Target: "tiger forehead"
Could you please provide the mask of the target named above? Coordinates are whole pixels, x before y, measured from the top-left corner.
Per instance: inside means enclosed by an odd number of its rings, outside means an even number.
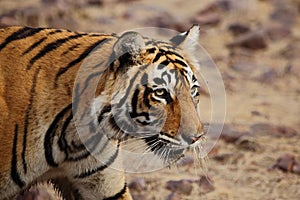
[[[161,67],[166,67],[174,69],[175,67],[180,70],[183,68],[188,68],[188,64],[186,62],[184,58],[177,50],[174,46],[168,45],[166,44],[168,43],[164,43],[164,45],[159,47],[155,46],[151,46],[142,51],[142,59],[147,63],[155,63],[161,65]],[[173,65],[168,65],[171,63]]]
[[[169,45],[165,42],[163,46],[151,46],[147,48],[142,51],[142,58],[146,64],[148,64],[152,63],[156,65],[158,70],[164,69],[168,69],[173,71],[174,69],[179,72],[181,72],[179,74],[183,75],[190,84],[192,88],[194,84],[199,85],[196,76],[195,76],[192,68],[191,67],[180,53],[180,51],[173,46],[166,46]]]

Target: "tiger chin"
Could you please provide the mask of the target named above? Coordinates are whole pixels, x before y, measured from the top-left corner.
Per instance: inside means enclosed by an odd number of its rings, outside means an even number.
[[[45,28],[11,27],[0,30],[0,153],[0,200],[22,198],[31,192],[35,194],[39,191],[49,189],[52,198],[69,199],[109,200],[113,199],[126,200],[132,199],[124,177],[126,155],[121,152],[135,151],[142,157],[147,153],[151,153],[155,161],[162,166],[172,165],[182,157],[187,149],[198,149],[204,136],[197,109],[199,101],[200,89],[198,78],[199,61],[195,53],[199,36],[199,26],[194,25],[186,32],[178,35],[167,41],[160,41],[145,37],[136,32],[126,32],[122,35],[72,32],[67,30]]]

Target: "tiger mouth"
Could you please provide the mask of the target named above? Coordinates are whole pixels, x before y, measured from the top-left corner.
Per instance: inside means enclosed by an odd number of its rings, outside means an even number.
[[[147,144],[149,148],[153,153],[158,155],[165,160],[173,160],[177,159],[183,155],[184,151],[186,148],[183,147],[180,141],[177,140],[169,137],[164,133],[159,133],[159,134],[151,136],[144,138],[145,143]]]
[[[171,164],[176,162],[181,159],[184,155],[186,151],[192,150],[198,148],[202,145],[201,144],[205,137],[205,134],[201,134],[197,137],[195,137],[193,143],[191,144],[184,144],[187,142],[177,140],[174,138],[169,137],[166,133],[160,132],[159,134],[151,136],[144,138],[144,140],[148,146],[151,151],[156,155],[157,155],[168,164]]]

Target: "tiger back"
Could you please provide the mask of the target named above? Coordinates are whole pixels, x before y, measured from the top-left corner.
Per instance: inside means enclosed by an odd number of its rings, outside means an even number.
[[[198,39],[199,27],[195,26],[185,33],[172,38],[170,42],[152,40],[134,32],[127,32],[120,36],[113,34],[82,33],[46,28],[12,27],[0,30],[0,153],[0,200],[15,198],[18,194],[38,182],[65,179],[74,188],[68,192],[76,193],[78,199],[131,199],[122,170],[117,170],[111,167],[114,163],[122,163],[121,149],[123,140],[136,139],[161,159],[163,163],[172,164],[182,156],[186,149],[198,147],[203,134],[202,127],[196,108],[199,100],[199,84],[196,77],[197,59],[193,54],[193,47]],[[92,80],[99,78],[92,73],[78,85],[75,84],[81,64],[97,48],[93,56],[108,61],[113,57],[113,61],[105,68],[97,85],[93,109],[89,108],[97,116],[88,123],[90,133],[84,139],[78,135],[76,127],[74,109],[85,112],[87,108],[74,104],[74,94],[84,94]],[[129,131],[132,121],[136,124],[134,131]],[[104,127],[104,131],[100,133],[96,132],[99,126]],[[99,63],[92,63],[92,68],[96,70]],[[113,143],[113,148],[106,144]],[[101,162],[96,158],[101,158]]]

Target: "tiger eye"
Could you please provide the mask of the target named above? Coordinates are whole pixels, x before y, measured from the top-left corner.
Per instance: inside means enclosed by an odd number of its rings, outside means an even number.
[[[164,96],[166,94],[166,90],[164,89],[158,89],[154,91],[155,93],[155,95],[160,96]]]

